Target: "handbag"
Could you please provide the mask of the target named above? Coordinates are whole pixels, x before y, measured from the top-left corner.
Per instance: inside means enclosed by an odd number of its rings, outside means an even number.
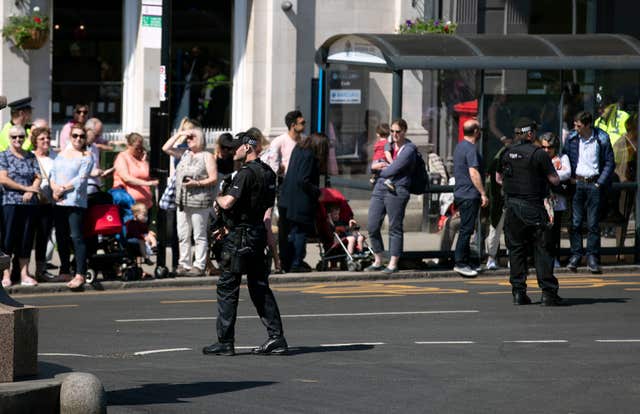
[[[168,178],[167,185],[158,203],[160,208],[164,210],[176,210],[176,175],[174,174]]]

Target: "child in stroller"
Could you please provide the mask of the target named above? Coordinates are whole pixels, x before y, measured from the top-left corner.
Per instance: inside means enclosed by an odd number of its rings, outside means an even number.
[[[337,190],[333,188],[322,188],[316,224],[320,247],[321,259],[315,268],[320,271],[327,270],[335,266],[352,271],[360,270],[367,266],[372,261],[373,253],[366,243],[365,237],[360,233],[358,224],[354,219],[353,212],[344,196]]]
[[[149,230],[148,221],[148,211],[146,207],[143,203],[136,203],[131,207],[133,218],[125,224],[126,229],[127,243],[130,244],[135,254],[143,259],[143,263],[147,265],[154,265],[150,258],[157,246],[157,240],[155,232]]]

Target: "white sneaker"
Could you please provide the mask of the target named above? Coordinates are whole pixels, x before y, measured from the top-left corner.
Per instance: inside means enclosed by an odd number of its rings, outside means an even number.
[[[489,270],[495,270],[499,268],[499,267],[496,261],[493,257],[489,257],[486,264],[486,269]]]
[[[461,267],[463,266],[454,266],[453,270],[461,275],[461,276],[466,277],[476,277],[479,273],[468,266]]]

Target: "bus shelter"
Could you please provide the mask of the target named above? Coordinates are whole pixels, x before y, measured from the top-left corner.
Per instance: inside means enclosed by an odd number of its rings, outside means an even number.
[[[400,117],[408,120],[410,137],[430,160],[439,158],[446,166],[457,142],[461,138],[460,127],[466,118],[477,117],[484,129],[480,144],[487,169],[501,147],[505,136],[512,136],[514,122],[525,116],[538,121],[539,133],[552,132],[563,140],[573,128],[573,116],[584,109],[593,113],[598,126],[610,133],[615,152],[617,142],[633,142],[633,149],[637,146],[637,119],[640,97],[640,41],[630,36],[612,34],[552,35],[511,34],[507,35],[453,35],[341,34],[328,38],[316,52],[315,60],[320,68],[318,102],[319,112],[317,130],[326,132],[334,143],[339,173],[331,182],[354,198],[366,198],[366,176],[376,124]],[[633,253],[635,262],[640,261],[640,212],[634,206],[640,202],[640,194],[636,191],[640,167],[636,149],[635,154],[616,153],[616,163],[625,166],[608,195],[606,203],[611,216],[602,218],[604,236],[615,240],[603,244],[602,255]],[[443,195],[454,190],[445,179],[433,183],[425,195],[424,224],[438,215]],[[434,243],[428,245],[428,251],[406,253],[414,257],[439,257],[449,255],[448,247]],[[565,235],[562,245],[567,252],[568,240]],[[629,229],[634,237],[625,237]],[[482,250],[478,236],[478,251]]]

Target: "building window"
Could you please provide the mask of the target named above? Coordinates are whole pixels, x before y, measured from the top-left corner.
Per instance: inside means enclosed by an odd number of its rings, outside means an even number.
[[[90,116],[98,117],[107,124],[121,125],[122,85],[122,2],[105,2],[83,3],[79,8],[77,2],[68,0],[55,0],[54,4],[53,23],[52,113],[53,124],[62,124],[71,118],[74,105],[80,103],[90,105]]]

